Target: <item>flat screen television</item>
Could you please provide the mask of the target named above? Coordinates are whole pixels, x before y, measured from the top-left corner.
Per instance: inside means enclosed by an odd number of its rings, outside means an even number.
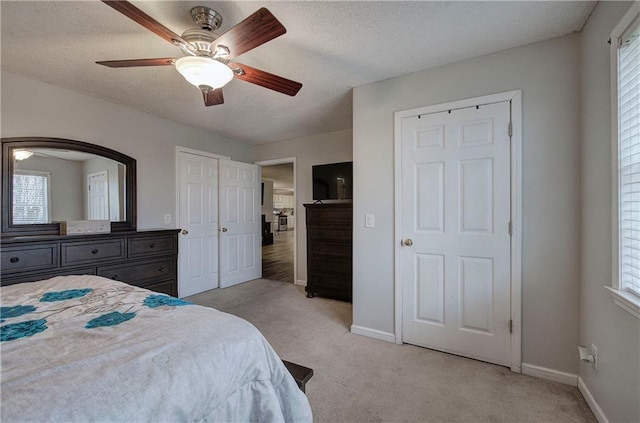
[[[343,162],[330,164],[312,166],[313,192],[313,200],[328,200],[353,199],[353,162]]]

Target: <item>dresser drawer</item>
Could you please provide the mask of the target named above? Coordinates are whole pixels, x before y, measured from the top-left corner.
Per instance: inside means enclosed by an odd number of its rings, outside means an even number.
[[[175,254],[175,244],[176,236],[157,236],[155,237],[142,238],[140,237],[128,239],[128,254],[129,258],[159,255],[166,255]]]
[[[319,273],[314,273],[311,277],[310,281],[308,281],[308,290],[316,291],[315,290],[321,291],[324,289],[330,289],[336,291],[337,296],[351,298],[352,288],[352,281],[351,277],[343,277],[334,275]]]
[[[308,229],[309,236],[311,241],[321,240],[340,241],[346,241],[350,242],[352,238],[352,231],[351,227],[347,228],[317,228],[313,227]]]
[[[320,286],[325,287],[337,288],[345,290],[351,290],[352,284],[352,279],[349,277],[343,277],[327,274],[317,273],[312,275],[311,282],[312,286],[316,287]]]
[[[319,255],[317,254],[326,255],[336,256],[351,257],[352,255],[352,248],[351,243],[337,242],[328,242],[315,242],[310,244],[309,248],[311,255]]]
[[[96,271],[95,267],[86,267],[84,268],[78,268],[40,272],[41,271],[22,273],[24,274],[18,273],[16,275],[2,276],[2,286],[15,284],[19,283],[30,282],[45,280],[58,276],[77,275],[95,275]]]
[[[307,225],[313,226],[318,225],[324,226],[341,225],[351,225],[352,219],[352,208],[317,208],[319,209],[308,208],[306,217],[307,219]]]
[[[330,256],[313,254],[309,256],[309,261],[308,265],[310,270],[314,272],[318,272],[334,274],[351,275],[352,273],[352,257],[350,256],[345,257],[335,256]]]
[[[125,244],[124,239],[113,239],[115,240],[92,242],[71,242],[62,244],[62,266],[76,265],[90,263],[96,263],[119,259],[124,259],[126,256]]]
[[[165,259],[127,263],[126,265],[99,266],[97,274],[107,278],[139,286],[169,277],[175,277],[176,260],[172,258]]]
[[[25,247],[17,247],[3,248],[1,252],[1,272],[3,275],[26,271],[30,271],[52,269],[57,267],[59,262],[59,252],[57,244],[42,244],[40,245],[33,245]]]

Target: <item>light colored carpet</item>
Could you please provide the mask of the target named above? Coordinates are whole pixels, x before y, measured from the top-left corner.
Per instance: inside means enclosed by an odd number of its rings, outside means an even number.
[[[307,384],[307,393],[317,422],[597,422],[577,388],[515,373],[506,368],[410,345],[397,345],[349,333],[353,306],[349,303],[320,298],[307,299],[302,287],[287,283],[260,279],[229,288],[209,291],[187,298],[190,302],[211,307],[242,317],[256,326],[264,335],[283,359],[313,368],[315,374]]]

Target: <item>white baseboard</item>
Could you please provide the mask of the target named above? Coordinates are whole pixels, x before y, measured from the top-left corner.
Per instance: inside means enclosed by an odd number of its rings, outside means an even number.
[[[572,386],[577,386],[578,380],[578,375],[564,372],[539,366],[531,365],[533,364],[522,363],[522,373],[527,375],[544,379],[550,380]]]
[[[581,377],[578,377],[578,388],[582,394],[585,400],[589,406],[599,423],[609,423],[609,421],[601,408],[598,404],[588,388]]]
[[[294,284],[297,285],[306,287],[307,285],[307,281],[305,280],[296,280]]]
[[[391,333],[386,332],[360,326],[352,325],[351,328],[351,333],[364,336],[392,343],[395,343],[395,335]]]

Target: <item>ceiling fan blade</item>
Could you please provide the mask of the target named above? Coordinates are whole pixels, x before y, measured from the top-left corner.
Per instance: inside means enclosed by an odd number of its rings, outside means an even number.
[[[183,44],[186,46],[190,46],[191,44],[187,42],[178,35],[160,23],[132,4],[127,1],[121,0],[101,0],[106,4],[149,30],[172,44]]]
[[[210,90],[207,92],[203,91],[203,95],[205,106],[211,106],[225,103],[224,101],[222,89],[216,89],[214,90]]]
[[[245,65],[235,62],[237,63],[230,63],[227,65],[233,69],[239,68],[243,70],[244,74],[235,74],[235,78],[236,78],[276,91],[291,96],[295,96],[301,88],[302,84],[252,67]]]
[[[227,47],[230,51],[230,55],[224,58],[230,59],[238,56],[277,37],[286,33],[286,28],[265,8],[261,8],[253,14],[248,17],[220,36],[212,43],[213,51],[217,45],[222,45]]]
[[[104,61],[100,61],[96,62],[97,64],[113,68],[132,67],[157,66],[167,66],[175,64],[176,58],[154,58],[152,59],[142,59],[122,60]]]

